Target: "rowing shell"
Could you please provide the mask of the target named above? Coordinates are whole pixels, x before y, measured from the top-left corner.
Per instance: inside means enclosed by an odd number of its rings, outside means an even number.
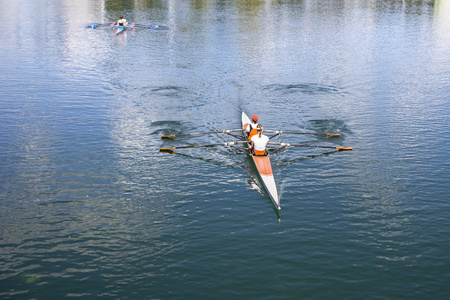
[[[117,35],[123,32],[124,30],[125,32],[126,27],[122,25],[119,25],[116,31],[116,35]]]
[[[263,184],[276,208],[279,210],[281,209],[280,203],[280,199],[278,197],[277,188],[275,182],[270,160],[269,155],[263,156],[253,155],[249,150],[249,155],[251,156],[256,167],[259,175],[263,183]],[[247,115],[242,111],[242,120],[243,132],[246,139],[247,137],[245,130],[251,122]],[[250,145],[250,143],[247,144]]]

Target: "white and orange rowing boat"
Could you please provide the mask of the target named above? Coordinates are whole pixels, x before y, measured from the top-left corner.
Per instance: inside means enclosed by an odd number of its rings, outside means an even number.
[[[247,115],[242,111],[242,129],[213,131],[196,133],[175,134],[163,135],[160,138],[173,138],[181,136],[188,136],[208,134],[221,133],[240,139],[240,141],[200,145],[192,145],[176,146],[165,148],[159,148],[160,152],[172,152],[177,149],[196,148],[218,146],[226,146],[235,148],[248,154],[252,159],[256,167],[258,174],[261,179],[262,183],[270,198],[277,210],[281,209],[280,201],[275,181],[269,154],[273,154],[287,147],[305,147],[322,148],[337,149],[337,151],[352,150],[352,147],[319,146],[296,144],[270,142],[267,144],[272,146],[270,149],[268,146],[268,155],[254,155],[249,149],[250,141],[249,141],[245,130],[251,122]],[[272,138],[282,134],[311,134],[333,136],[340,136],[340,134],[326,133],[299,132],[291,131],[279,131],[265,130],[266,133],[275,133],[268,138]],[[237,135],[232,132],[242,132],[244,135]],[[243,144],[248,146],[246,147],[238,147],[237,144]]]
[[[248,153],[252,158],[263,184],[270,198],[277,209],[280,210],[281,208],[276,185],[273,173],[270,159],[269,155],[260,156],[253,154],[249,149]],[[249,140],[245,130],[251,122],[247,115],[242,111],[242,119],[243,133],[246,140]],[[250,143],[247,144],[249,147]]]

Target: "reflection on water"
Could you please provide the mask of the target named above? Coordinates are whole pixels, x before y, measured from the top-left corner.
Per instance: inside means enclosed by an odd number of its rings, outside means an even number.
[[[0,62],[8,74],[1,78],[0,120],[4,129],[0,132],[1,256],[0,297],[110,296],[116,298],[179,298],[232,297],[257,298],[278,297],[281,291],[288,298],[361,298],[354,285],[372,297],[444,298],[448,293],[446,286],[448,235],[448,136],[450,36],[449,1],[215,1],[112,1],[88,0],[51,3],[12,1],[2,3],[3,28]],[[263,189],[257,188],[258,178],[246,155],[229,148],[188,149],[172,154],[157,151],[167,145],[220,143],[227,138],[219,134],[161,140],[160,134],[199,132],[239,128],[241,111],[258,115],[266,130],[340,132],[341,138],[284,134],[275,141],[314,145],[351,146],[353,151],[340,152],[321,149],[288,148],[271,157],[283,208],[278,214]],[[122,15],[137,26],[119,35],[108,25]],[[92,29],[91,23],[106,25]]]

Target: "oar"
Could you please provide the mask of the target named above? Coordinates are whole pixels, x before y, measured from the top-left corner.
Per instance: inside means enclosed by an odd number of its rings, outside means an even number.
[[[169,152],[176,149],[195,148],[203,147],[220,146],[233,146],[234,144],[245,143],[248,141],[237,141],[239,142],[234,142],[218,143],[214,144],[198,145],[192,145],[173,147],[165,148],[161,148],[158,150],[163,151],[169,151]]]
[[[130,24],[132,25],[128,25],[128,24],[124,26],[128,27],[132,27],[132,29],[135,25],[135,23]],[[112,26],[116,25],[116,22],[114,22],[109,25]]]
[[[230,130],[214,131],[206,132],[194,133],[182,134],[174,135],[176,134],[170,135],[162,135],[161,138],[170,138],[182,136],[199,135],[205,134],[222,133],[228,133],[237,131],[241,131],[244,129],[233,129],[235,130]]]
[[[336,136],[340,136],[340,134],[336,133],[319,133],[303,132],[285,131],[278,131],[268,130],[264,130],[264,132],[272,133],[276,133],[278,135],[283,133],[288,134],[302,134],[319,135]]]
[[[267,144],[276,145],[284,146],[289,147],[289,146],[300,147],[305,147],[318,148],[322,148],[335,149],[343,151],[348,150],[352,150],[352,147],[343,147],[325,146],[306,145],[301,144],[297,144],[281,143],[276,143],[270,142]]]
[[[269,154],[274,154],[286,148],[287,147],[289,147],[285,145],[285,146],[280,147],[278,148],[274,151]]]

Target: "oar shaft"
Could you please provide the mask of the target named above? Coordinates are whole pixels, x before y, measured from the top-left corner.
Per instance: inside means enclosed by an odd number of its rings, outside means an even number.
[[[272,154],[274,154],[286,148],[288,146],[283,146],[281,147],[280,147],[271,153]]]
[[[301,134],[318,135],[336,136],[340,136],[340,134],[336,133],[320,133],[306,132],[302,132],[284,131],[278,131],[268,130],[264,130],[264,132],[280,134],[284,133],[285,134]]]
[[[246,141],[239,141],[235,142],[232,142],[220,143],[201,145],[193,145],[181,146],[177,146],[165,148],[160,148],[160,151],[171,151],[176,149],[195,148],[205,147],[220,146],[232,146],[236,144],[242,143],[246,143]]]
[[[227,133],[239,131],[241,131],[244,129],[235,129],[231,130],[227,130],[215,131],[206,132],[194,133],[180,134],[174,135],[176,134],[170,135],[162,135],[161,138],[170,138],[184,136],[199,135],[206,134],[223,133]]]
[[[343,147],[325,146],[310,145],[298,144],[280,143],[274,143],[270,142],[267,144],[276,145],[285,146],[287,147],[292,146],[297,147],[301,147],[320,148],[324,148],[342,150],[352,150],[352,147]]]

